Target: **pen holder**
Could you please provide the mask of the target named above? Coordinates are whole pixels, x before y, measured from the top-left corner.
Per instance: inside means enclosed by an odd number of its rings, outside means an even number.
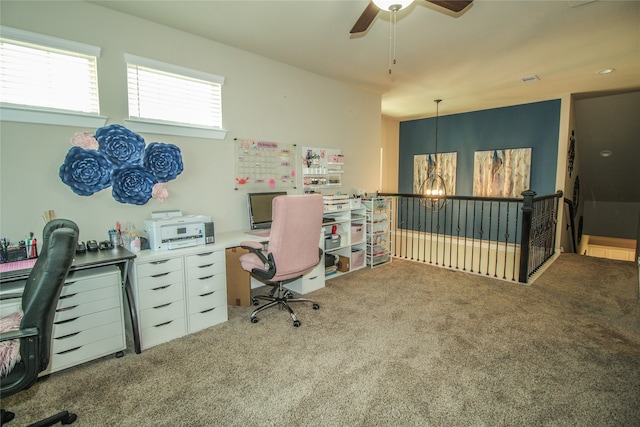
[[[116,232],[110,232],[109,235],[109,239],[111,244],[114,248],[119,245],[120,245],[120,233]]]

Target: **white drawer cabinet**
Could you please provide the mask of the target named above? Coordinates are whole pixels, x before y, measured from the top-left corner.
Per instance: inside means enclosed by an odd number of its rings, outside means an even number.
[[[54,320],[51,362],[47,370],[43,374],[51,373],[126,349],[126,340],[120,274],[119,268],[110,266],[70,272],[68,276],[60,296]]]
[[[108,266],[70,272],[62,289],[54,318],[50,363],[47,369],[39,375],[45,375],[111,354],[115,354],[126,349],[126,339],[121,288],[121,272],[116,266]],[[3,316],[18,309],[21,304],[21,297],[1,301],[1,312]],[[24,280],[18,288],[23,289]]]
[[[50,364],[40,375],[45,375],[111,354],[116,354],[126,348],[126,340],[121,291],[120,270],[115,267],[100,267],[84,270],[74,271],[69,274],[61,292],[54,319]],[[21,304],[21,297],[3,300],[0,306],[0,314],[3,316],[19,309]],[[21,291],[25,282],[16,282],[16,290]]]
[[[226,268],[224,251],[219,250],[200,253],[186,256],[187,274],[186,273],[188,301],[189,332],[195,332],[222,322],[226,321],[228,317],[226,295]]]
[[[142,349],[147,348],[185,335],[186,329],[184,295],[184,273],[183,261],[181,257],[171,257],[169,253],[162,258],[140,261],[136,260],[132,269],[134,276],[132,280],[136,305],[138,311],[139,333]]]
[[[138,322],[141,350],[226,321],[228,317],[226,301],[226,271],[224,249],[201,246],[193,248],[157,252],[149,251],[142,251],[135,260],[130,279],[132,285]]]

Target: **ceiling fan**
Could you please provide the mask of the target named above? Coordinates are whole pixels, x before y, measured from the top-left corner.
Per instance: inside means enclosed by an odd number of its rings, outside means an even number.
[[[402,8],[407,6],[413,2],[413,0],[372,0],[367,6],[362,14],[356,22],[350,32],[352,34],[360,33],[367,30],[381,9],[382,10],[388,10],[392,12],[396,12]],[[454,12],[460,12],[466,8],[474,0],[425,0],[430,3],[434,4]]]

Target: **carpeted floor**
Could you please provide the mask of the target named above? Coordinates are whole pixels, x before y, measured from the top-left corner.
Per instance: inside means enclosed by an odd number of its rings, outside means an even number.
[[[249,323],[251,308],[230,307],[229,322],[136,354],[130,351],[121,359],[109,357],[52,375],[26,391],[2,400],[2,407],[16,412],[16,419],[7,426],[20,426],[64,408],[79,414],[76,426],[505,426],[527,425],[624,426],[640,425],[640,304],[638,300],[638,265],[564,253],[530,286],[398,260],[379,268],[362,270],[330,280],[325,288],[308,295],[323,306],[319,311],[300,305],[296,311],[303,326],[293,329],[286,311],[265,311],[258,324]]]

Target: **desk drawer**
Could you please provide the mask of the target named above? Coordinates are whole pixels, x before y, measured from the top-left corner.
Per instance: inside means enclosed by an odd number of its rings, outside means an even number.
[[[118,269],[114,267],[93,276],[83,275],[70,273],[61,291],[60,297],[63,297],[68,295],[92,291],[98,289],[106,287],[120,287],[120,273]]]
[[[117,336],[112,336],[100,341],[78,347],[59,354],[54,351],[48,369],[40,375],[44,375],[77,365],[113,353],[126,349],[125,344],[124,333]]]
[[[54,322],[59,322],[90,314],[99,312],[117,307],[122,311],[122,302],[120,294],[110,298],[90,302],[57,310],[54,318]]]
[[[163,274],[174,271],[182,270],[182,259],[179,257],[175,258],[172,258],[144,263],[136,263],[136,273],[138,278]]]
[[[106,324],[122,321],[122,311],[119,305],[109,310],[102,311],[70,318],[70,319],[54,322],[52,336],[56,338],[79,332]]]
[[[214,309],[203,313],[197,313],[189,315],[189,332],[193,333],[211,326],[222,323],[228,320],[228,309],[225,300],[225,304]]]
[[[65,309],[72,308],[86,303],[90,303],[101,300],[120,296],[120,288],[117,286],[113,286],[102,288],[89,292],[70,293],[67,295],[60,297],[57,307],[57,312],[63,311]]]
[[[142,329],[141,336],[142,347],[145,349],[183,336],[186,334],[186,325],[185,318],[184,317],[152,327]]]
[[[111,336],[122,335],[122,322],[118,321],[117,322],[100,326],[74,333],[57,337],[53,339],[52,349],[55,354],[62,354],[65,352],[111,337]]]
[[[220,263],[224,264],[225,260],[224,255],[224,251],[220,250],[216,251],[212,251],[204,252],[200,254],[190,255],[186,257],[186,261],[187,269],[215,263]]]
[[[225,273],[226,265],[225,263],[211,263],[209,264],[205,264],[201,266],[195,267],[190,267],[187,271],[187,280],[198,279],[208,277],[213,275]]]
[[[147,309],[141,312],[140,321],[140,328],[144,329],[145,328],[157,326],[185,316],[185,309],[183,300],[152,308]]]
[[[140,292],[140,300],[138,301],[139,307],[142,310],[149,308],[156,307],[184,299],[184,292],[182,283],[171,284]]]
[[[193,296],[189,298],[189,313],[192,314],[209,310],[222,305],[226,305],[226,290],[218,290],[203,295]]]
[[[138,288],[142,293],[142,291],[156,288],[172,284],[179,283],[183,282],[182,270],[177,270],[179,271],[174,271],[146,277],[138,279]]]
[[[200,295],[214,291],[220,290],[226,288],[226,275],[222,273],[211,276],[206,277],[199,279],[195,279],[189,280],[188,285],[188,295],[193,296]]]

